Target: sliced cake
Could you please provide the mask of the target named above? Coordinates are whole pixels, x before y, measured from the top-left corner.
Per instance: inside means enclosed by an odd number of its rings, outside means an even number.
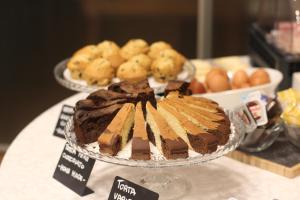
[[[184,158],[188,157],[188,146],[184,141],[184,140],[179,137],[169,125],[164,117],[163,117],[148,101],[146,105],[147,113],[147,122],[149,125],[149,127],[154,135],[154,138],[156,146],[163,154],[167,159],[171,159]]]
[[[168,123],[173,129],[177,134],[179,136],[195,151],[203,154],[205,153],[209,153],[215,151],[216,151],[218,144],[218,140],[216,136],[212,134],[207,132],[201,128],[197,126],[190,121],[182,114],[178,112],[171,107],[163,101],[159,101],[158,104],[158,111],[164,116]]]
[[[98,139],[98,141],[100,148],[100,152],[105,153],[112,155],[116,155],[120,150],[124,148],[127,142],[130,138],[130,134],[134,121],[134,112],[135,114],[134,104],[131,103],[127,103],[123,105],[123,106],[119,111],[105,130],[100,136]]]
[[[133,84],[127,81],[116,83],[113,84],[108,87],[108,90],[116,92],[123,94],[126,94],[136,96],[136,102],[140,102],[142,103],[142,107],[144,114],[145,117],[146,115],[146,102],[150,102],[155,108],[156,106],[156,101],[154,91],[149,85],[149,84],[148,80],[144,80],[137,83]]]
[[[189,108],[189,107],[175,101],[171,101],[170,99],[164,99],[165,102],[174,109],[183,114],[189,120],[201,128],[202,128],[208,132],[214,134],[219,140],[219,144],[224,145],[222,144],[226,144],[229,138],[229,135],[230,129],[222,129],[225,128],[221,125],[224,123],[215,122],[211,120],[208,120],[195,111],[193,108]]]
[[[81,101],[81,105],[77,105],[75,108],[74,119],[73,117],[74,123],[74,129],[76,136],[77,139],[79,143],[84,144],[95,142],[99,136],[103,132],[114,117],[122,106],[124,104],[115,104],[99,109],[95,109],[92,107],[96,106],[92,103],[89,107],[88,104],[89,103],[87,103],[83,105]]]
[[[134,123],[133,133],[132,142],[132,153],[131,158],[137,160],[149,160],[150,158],[150,148],[146,126],[145,120],[143,114],[141,103],[140,101],[136,106],[135,112]]]

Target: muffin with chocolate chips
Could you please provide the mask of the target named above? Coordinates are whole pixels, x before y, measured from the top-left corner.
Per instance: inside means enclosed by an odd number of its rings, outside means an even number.
[[[114,76],[114,69],[109,61],[103,58],[98,58],[94,60],[93,60],[86,68],[83,73],[83,79],[90,85],[95,85],[104,86],[110,83],[112,79]]]
[[[119,79],[128,81],[132,83],[147,79],[147,70],[145,70],[142,66],[135,62],[129,62],[131,61],[124,63],[119,67],[117,72],[117,76]]]
[[[166,82],[170,80],[175,80],[177,76],[177,72],[175,62],[170,58],[158,58],[152,63],[151,68],[153,75],[156,81],[161,82]]]

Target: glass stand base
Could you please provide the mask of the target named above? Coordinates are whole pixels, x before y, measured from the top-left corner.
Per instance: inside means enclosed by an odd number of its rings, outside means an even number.
[[[191,189],[191,185],[189,181],[182,176],[179,176],[171,173],[165,172],[164,173],[164,169],[150,169],[153,171],[145,170],[141,170],[143,171],[140,176],[132,177],[131,178],[132,181],[146,188],[158,193],[159,195],[159,199],[168,200],[177,200],[183,198]]]

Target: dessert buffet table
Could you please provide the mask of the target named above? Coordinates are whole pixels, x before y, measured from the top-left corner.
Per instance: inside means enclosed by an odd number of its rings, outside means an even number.
[[[58,161],[60,157],[66,141],[61,138],[53,136],[53,132],[61,109],[64,104],[73,106],[77,100],[84,98],[87,94],[79,93],[59,103],[46,111],[34,120],[19,134],[10,147],[7,152],[0,167],[0,199],[5,200],[28,199],[28,200],[41,199],[45,200],[83,199],[107,199],[113,183],[115,176],[120,176],[131,181],[133,177],[139,176],[140,170],[136,168],[124,167],[96,161],[96,162],[87,185],[95,193],[81,197],[54,179],[52,177]],[[164,168],[167,172],[186,177],[190,182],[188,192],[180,198],[185,200],[202,199],[269,199],[282,199],[289,200],[300,199],[300,176],[293,179],[289,179],[260,169],[243,164],[226,157],[222,157],[209,163],[199,166],[172,168]],[[158,169],[144,169],[151,171]]]

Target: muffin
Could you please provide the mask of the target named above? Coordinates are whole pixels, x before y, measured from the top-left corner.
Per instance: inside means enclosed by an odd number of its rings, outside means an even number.
[[[118,69],[117,73],[117,77],[122,80],[126,80],[130,82],[136,82],[147,79],[147,71],[142,66],[135,62],[128,62],[130,61],[123,63]]]
[[[96,45],[87,45],[82,48],[76,51],[73,55],[73,56],[82,55],[87,55],[93,58],[99,57],[100,55],[100,53]]]
[[[178,73],[182,71],[183,65],[185,61],[185,60],[184,56],[177,52],[176,50],[172,49],[167,49],[160,51],[159,56],[161,58],[169,58],[173,60],[175,64],[176,68],[176,72]]]
[[[87,66],[83,73],[83,79],[90,85],[95,85],[104,86],[109,84],[114,76],[114,69],[109,61],[103,58],[98,58],[94,60],[89,64]]]
[[[173,60],[170,58],[158,58],[152,63],[151,67],[152,73],[156,81],[161,82],[167,82],[167,81],[176,79],[177,75],[176,66],[174,60]]]
[[[161,51],[167,49],[171,49],[172,47],[171,45],[167,43],[162,41],[160,41],[152,43],[149,49],[149,51],[148,56],[153,59],[156,59],[159,55]]]
[[[133,40],[129,40],[121,49],[121,55],[124,59],[128,60],[134,56],[140,54],[147,53],[149,49],[147,42],[141,39],[131,39]]]
[[[87,54],[78,54],[76,55],[75,55],[69,60],[67,64],[67,68],[70,70],[71,76],[72,78],[77,80],[82,78],[82,74],[85,69],[89,63],[93,60],[93,57],[91,55]]]
[[[102,57],[110,61],[111,65],[116,69],[124,62],[124,60],[120,54],[120,47],[115,43],[111,41],[105,40],[97,45],[98,50],[100,53],[101,57]]]
[[[134,62],[138,64],[144,68],[147,72],[148,75],[152,74],[151,73],[151,65],[152,61],[149,56],[148,56],[144,54],[139,54],[137,55],[132,57],[129,61],[130,62]]]

